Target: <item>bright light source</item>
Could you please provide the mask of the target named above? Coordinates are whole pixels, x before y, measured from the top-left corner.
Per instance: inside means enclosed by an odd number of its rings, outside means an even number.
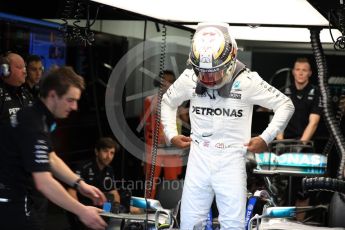
[[[327,26],[328,22],[322,15],[305,0],[215,0],[211,1],[195,0],[176,0],[172,1],[164,0],[91,0],[100,3],[140,14],[162,20],[178,22],[206,22],[213,21],[226,22],[232,24],[274,25]]]
[[[231,26],[230,29],[235,39],[240,40],[270,41],[293,42],[310,42],[310,33],[309,29],[303,28],[298,28],[276,27],[260,27],[252,28],[248,26]],[[328,29],[323,29],[320,33],[320,39],[322,43],[333,43]],[[334,38],[335,39],[341,36],[341,32],[336,29],[332,29],[332,33]],[[191,26],[187,25],[185,26],[195,29],[196,25]]]
[[[172,1],[162,0],[92,0],[100,3],[154,18],[167,21],[192,23],[217,21],[220,22],[226,22],[233,26],[231,28],[235,37],[240,40],[278,41],[295,42],[310,42],[310,32],[307,27],[314,26],[328,26],[328,21],[313,7],[305,0],[215,0],[211,1],[195,0],[176,0]],[[332,41],[328,30],[324,29],[320,33],[321,42],[331,43]],[[340,34],[339,30],[332,30],[335,40]],[[235,26],[239,24],[246,24],[259,27],[251,28],[247,26]],[[265,27],[265,25],[277,25],[277,27]],[[305,26],[306,28],[292,28],[295,26],[301,27]],[[194,25],[188,27],[195,28]]]

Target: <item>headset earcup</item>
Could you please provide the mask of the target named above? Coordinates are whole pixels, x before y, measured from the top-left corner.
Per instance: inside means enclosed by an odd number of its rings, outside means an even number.
[[[0,56],[0,77],[8,77],[10,74],[10,67],[9,62],[6,56]]]
[[[9,65],[4,63],[5,64],[1,64],[0,67],[0,76],[3,77],[8,77],[10,74],[10,70]]]

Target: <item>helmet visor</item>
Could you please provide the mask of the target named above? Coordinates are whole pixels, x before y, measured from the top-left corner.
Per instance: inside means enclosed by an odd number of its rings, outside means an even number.
[[[213,86],[217,84],[221,81],[224,76],[224,70],[220,70],[222,71],[212,72],[199,72],[198,79],[199,77],[200,82],[204,84],[205,85],[209,86]]]

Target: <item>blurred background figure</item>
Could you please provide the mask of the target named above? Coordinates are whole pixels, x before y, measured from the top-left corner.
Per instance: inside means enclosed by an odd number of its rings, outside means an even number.
[[[117,142],[113,139],[109,137],[102,137],[96,142],[94,151],[95,155],[95,158],[89,161],[81,163],[76,169],[75,171],[85,182],[98,188],[104,193],[107,198],[107,201],[112,204],[112,211],[117,212],[126,212],[139,213],[142,211],[139,209],[134,207],[130,207],[129,204],[130,195],[128,196],[124,190],[118,191],[116,186],[116,182],[113,169],[111,165],[112,162],[116,153],[119,149]],[[85,205],[94,205],[91,199],[84,196],[78,192],[73,188],[68,188],[68,191],[71,196]],[[68,213],[68,217],[70,224],[71,229],[75,230],[87,229],[74,214]],[[120,206],[120,202],[122,204],[127,204],[124,206]],[[117,207],[120,210],[114,211]]]
[[[155,198],[157,185],[161,174],[163,171],[163,178],[167,180],[174,180],[178,179],[182,172],[182,160],[179,154],[183,151],[181,150],[175,154],[170,154],[165,139],[162,125],[160,124],[158,135],[158,148],[156,161],[156,165],[154,175],[154,179],[151,192],[149,198]],[[151,171],[152,148],[153,144],[154,132],[156,121],[156,112],[157,106],[158,94],[157,94],[146,97],[144,103],[144,115],[145,125],[144,129],[146,148],[145,146],[146,156],[146,162],[145,166],[146,178],[147,182],[150,179]],[[174,72],[170,70],[164,70],[162,79],[161,86],[159,81],[154,81],[154,86],[159,87],[160,85],[163,95],[170,86],[176,79]],[[181,132],[182,124],[182,119],[177,119],[179,127],[179,132]],[[184,112],[184,121],[186,115]]]
[[[0,196],[2,200],[0,204],[0,212],[2,229],[29,229],[33,230],[44,229],[46,211],[38,210],[35,202],[39,201],[31,196],[33,188],[35,189],[55,204],[77,215],[84,224],[94,229],[105,229],[106,224],[99,215],[99,209],[83,205],[72,198],[58,180],[77,189],[82,194],[92,199],[94,203],[101,205],[106,201],[105,197],[101,191],[95,187],[87,184],[67,166],[61,158],[57,156],[52,143],[52,132],[57,128],[56,119],[62,119],[67,118],[70,112],[78,110],[78,102],[85,87],[84,79],[78,75],[69,67],[63,67],[49,73],[42,82],[40,99],[35,101],[33,105],[20,109],[16,115],[11,117],[11,125],[1,127],[0,148],[1,156],[0,177]],[[25,77],[25,68],[24,61],[16,54],[13,58],[17,58],[18,66],[11,66],[11,73],[16,67]],[[25,83],[18,80],[18,83]]]
[[[32,95],[28,91],[23,85],[25,83],[26,75],[26,71],[24,59],[17,53],[8,52],[0,57],[0,124],[9,125],[11,120],[16,114],[19,110],[28,105],[32,104]]]
[[[310,62],[307,58],[301,57],[296,59],[293,69],[292,68],[293,81],[291,85],[283,90],[284,94],[290,97],[295,107],[295,111],[284,132],[277,135],[277,140],[290,139],[304,141],[311,141],[318,126],[322,109],[320,99],[320,93],[317,87],[310,82],[310,78],[312,75],[312,68]],[[305,206],[309,204],[309,195],[302,192],[301,183],[301,177],[294,177],[292,181],[293,191],[295,191],[292,195],[291,200],[298,206]],[[298,220],[303,220],[305,216],[305,213],[300,213],[296,215]],[[295,152],[301,152],[301,149],[296,149]]]
[[[292,72],[294,82],[282,92],[290,97],[295,107],[297,112],[294,113],[285,130],[284,133],[280,133],[277,137],[277,140],[288,139],[292,139],[304,141],[308,141],[311,140],[317,128],[322,110],[320,102],[320,94],[318,88],[310,83],[310,78],[312,75],[312,71],[310,63],[307,58],[298,58],[295,62]]]
[[[95,158],[89,161],[83,163],[78,166],[75,171],[82,178],[87,182],[98,188],[103,192],[108,194],[112,194],[115,202],[120,202],[120,198],[118,193],[115,188],[115,181],[113,169],[110,165],[115,155],[116,151],[116,143],[112,138],[108,137],[101,137],[97,142],[94,150],[95,154]],[[67,189],[71,195],[78,200],[79,200],[84,204],[92,205],[92,200],[89,199],[78,194],[76,190],[72,188]]]
[[[39,94],[39,82],[43,74],[44,70],[44,69],[41,57],[37,55],[31,55],[26,58],[27,77],[25,83],[25,85],[28,91],[32,94],[34,98],[37,98]]]
[[[85,182],[98,188],[104,193],[109,201],[120,203],[120,197],[118,192],[115,188],[115,181],[113,169],[110,165],[115,155],[116,151],[116,142],[112,138],[108,137],[101,137],[97,142],[94,150],[95,158],[87,162],[84,162],[78,166],[75,171]],[[73,188],[68,188],[68,191],[71,196],[85,205],[94,205],[91,199],[83,196],[79,193]],[[79,219],[73,214],[69,213],[68,217],[72,230],[89,229],[83,225]]]

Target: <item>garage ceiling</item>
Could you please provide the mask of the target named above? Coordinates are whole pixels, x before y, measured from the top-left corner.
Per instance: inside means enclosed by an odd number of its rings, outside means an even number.
[[[341,30],[341,26],[336,11],[341,8],[338,0],[259,0],[213,0],[212,3],[200,0],[176,0],[172,1],[164,0],[91,0],[33,0],[29,1],[15,0],[0,0],[0,12],[8,13],[35,19],[61,19],[68,6],[72,6],[72,10],[68,17],[72,18],[80,11],[80,18],[86,18],[86,13],[85,6],[89,5],[91,18],[96,15],[96,9],[99,8],[97,19],[106,20],[140,20],[147,18],[160,22],[164,21],[170,24],[181,26],[192,26],[201,21],[211,21],[210,19],[217,18],[217,21],[229,22],[233,26],[242,26],[237,28],[236,34],[241,37],[237,39],[252,40],[257,39],[257,35],[263,33],[262,30],[273,30],[266,27],[294,27],[294,32],[285,32],[289,35],[293,35],[293,38],[288,38],[282,31],[276,32],[270,32],[264,36],[264,40],[291,41],[303,41],[303,37],[309,40],[309,34],[307,29],[301,30],[312,26],[320,26],[324,28],[328,28],[328,13],[333,11],[333,16],[331,19],[331,26]],[[328,42],[330,42],[329,31],[322,32],[328,37]],[[270,35],[279,35],[284,38],[276,38]],[[78,4],[79,1],[84,7],[84,11]],[[254,31],[249,28],[261,27]],[[243,31],[243,35],[239,34]]]
[[[8,13],[38,19],[54,19],[61,18],[66,6],[70,2],[81,2],[91,4],[91,9],[95,10],[97,6],[101,6],[98,18],[106,20],[130,20],[141,19],[151,11],[150,16],[159,20],[167,20],[171,22],[181,24],[190,23],[192,24],[199,21],[210,21],[209,17],[215,14],[218,21],[228,22],[234,24],[255,24],[278,25],[296,26],[305,25],[318,25],[325,26],[327,23],[327,15],[329,10],[339,8],[339,0],[269,0],[214,0],[212,3],[198,0],[176,0],[172,1],[164,0],[95,0],[91,1],[87,0],[33,0],[29,1],[15,0],[0,0],[0,12]],[[264,21],[267,16],[269,21]],[[108,7],[112,5],[115,7]]]

